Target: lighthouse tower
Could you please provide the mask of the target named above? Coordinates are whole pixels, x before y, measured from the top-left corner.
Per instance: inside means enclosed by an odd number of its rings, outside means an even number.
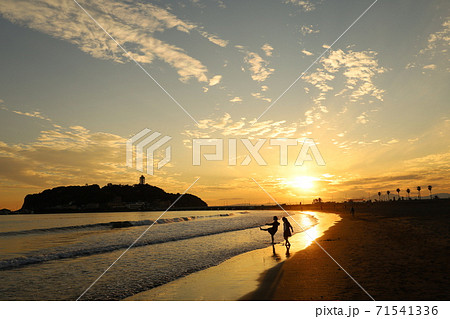
[[[145,178],[142,174],[141,177],[139,179],[139,183],[140,185],[144,185],[145,183]]]

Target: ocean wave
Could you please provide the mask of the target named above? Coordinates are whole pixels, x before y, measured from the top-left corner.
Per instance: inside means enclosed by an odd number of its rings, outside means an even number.
[[[234,213],[225,213],[221,214],[202,216],[197,216],[179,217],[162,219],[152,220],[124,221],[114,221],[110,222],[80,225],[67,226],[61,227],[45,228],[35,229],[16,231],[4,232],[0,232],[0,237],[18,236],[27,235],[44,234],[58,232],[85,231],[93,230],[125,228],[133,227],[150,225],[154,224],[166,224],[170,223],[190,221],[195,219],[210,218],[225,217],[229,217],[234,215]],[[246,213],[245,211],[240,214]]]
[[[116,250],[127,249],[133,242],[131,239],[130,241],[114,244],[104,246],[74,249],[39,254],[9,259],[0,260],[0,271],[46,262],[57,260],[88,256],[111,252]],[[166,243],[213,235],[249,229],[257,227],[262,223],[258,220],[253,223],[227,229],[213,230],[201,233],[201,234],[196,233],[190,234],[179,234],[175,237],[157,238],[153,238],[146,240],[140,240],[133,245],[133,248],[151,245]]]

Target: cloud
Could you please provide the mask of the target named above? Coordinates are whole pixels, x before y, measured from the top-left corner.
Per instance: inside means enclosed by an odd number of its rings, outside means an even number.
[[[297,124],[293,123],[289,125],[284,121],[274,121],[270,120],[258,122],[255,120],[247,120],[246,118],[242,118],[237,121],[232,121],[230,114],[225,113],[224,116],[218,119],[209,119],[201,120],[194,130],[186,130],[181,134],[188,136],[189,138],[193,137],[198,138],[211,138],[215,133],[224,136],[234,136],[255,137],[270,137],[274,138],[277,137],[281,138],[296,137],[297,128]]]
[[[23,112],[14,110],[11,112],[21,115],[36,118],[44,120],[51,121],[49,118],[41,114],[41,112],[35,111],[31,113],[32,112]]]
[[[310,56],[314,55],[314,54],[304,49],[304,50],[301,51],[302,53],[308,56]]]
[[[70,183],[79,183],[81,179],[92,183],[95,179],[104,180],[106,174],[110,174],[116,177],[121,174],[117,171],[120,166],[124,167],[124,146],[125,140],[119,136],[106,133],[93,133],[81,126],[75,126],[68,129],[58,129],[42,131],[36,141],[28,144],[7,144],[0,141],[0,179],[4,179],[34,186],[59,185],[66,185]]]
[[[272,56],[272,55],[274,48],[267,43],[265,44],[260,48],[265,52],[266,56]]]
[[[25,112],[17,110],[13,110],[3,105],[2,104],[1,109],[20,115],[43,120],[49,121],[51,122],[52,120],[38,111],[29,112]],[[4,101],[0,99],[0,104],[4,103]]]
[[[242,102],[243,101],[239,96],[238,98],[237,96],[229,100],[230,102],[234,103],[238,102]]]
[[[411,69],[416,67],[420,67],[426,70],[438,70],[442,69],[448,72],[450,69],[448,66],[448,54],[450,46],[450,17],[447,17],[442,23],[439,27],[439,30],[428,35],[425,47],[419,51],[417,55],[414,57],[414,61],[408,63],[405,68],[407,69]],[[441,68],[440,66],[444,66]]]
[[[336,77],[328,72],[327,72],[323,69],[317,69],[317,70],[309,75],[304,76],[303,78],[307,83],[311,84],[317,88],[322,92],[325,92],[333,90],[333,89],[334,88],[327,84]]]
[[[268,91],[269,87],[265,85],[262,85],[261,87],[261,91],[266,92],[264,91]]]
[[[153,34],[163,32],[169,29],[174,29],[186,34],[195,29],[202,29],[195,24],[182,20],[167,10],[152,4],[117,0],[113,1],[98,0],[89,2],[80,1],[81,5],[121,44],[127,49],[136,61],[143,63],[152,63],[155,58],[162,60],[178,71],[180,80],[184,82],[192,78],[202,82],[207,82],[207,68],[198,60],[188,55],[183,49],[157,39]],[[130,59],[73,1],[67,0],[56,1],[50,0],[33,1],[29,0],[2,0],[0,4],[0,14],[5,18],[13,22],[74,44],[81,50],[96,58],[123,63]],[[222,46],[227,45],[224,40],[199,30],[212,42]]]
[[[318,33],[321,31],[319,30],[314,29],[313,25],[306,26],[308,25],[303,25],[302,27],[301,25],[300,31],[304,36],[308,34],[313,34]]]
[[[251,93],[252,96],[258,99],[263,100],[269,102],[271,102],[271,99],[266,97],[261,94],[263,93],[258,92],[256,93]]]
[[[394,172],[375,175],[371,175],[363,177],[352,174],[346,174],[343,176],[334,176],[333,183],[336,191],[343,191],[347,192],[355,189],[367,191],[385,191],[390,189],[392,193],[398,186],[404,195],[407,187],[414,191],[417,185],[425,185],[432,184],[434,188],[449,189],[445,182],[449,176],[449,172],[450,152],[443,152],[441,153],[431,154],[421,157],[416,157],[396,163],[403,168],[401,173]]]
[[[366,124],[368,121],[368,116],[366,112],[364,112],[359,116],[357,118],[357,123],[364,124]]]
[[[423,66],[423,69],[428,69],[432,70],[436,69],[437,65],[436,67],[436,64],[431,64]]]
[[[388,144],[395,144],[399,142],[399,140],[394,138],[394,139],[389,140],[387,143]]]
[[[244,60],[249,66],[249,71],[251,72],[251,76],[254,81],[262,82],[266,80],[275,70],[273,68],[269,68],[268,66],[268,62],[264,60],[261,56],[256,53],[252,52],[247,52],[246,56]]]
[[[217,45],[222,47],[226,47],[227,46],[229,42],[228,40],[224,40],[218,37],[217,35],[211,34],[205,31],[199,31],[199,32],[202,36],[206,38],[211,42]]]
[[[315,8],[315,6],[313,2],[309,0],[285,0],[284,2],[287,4],[291,4],[297,6],[299,6],[302,10],[306,12],[313,11]]]
[[[265,60],[258,54],[254,52],[248,51],[244,46],[240,45],[235,45],[235,47],[241,52],[245,54],[244,61],[249,67],[248,70],[250,71],[252,79],[255,81],[262,82],[266,80],[275,70],[268,67],[269,62]],[[242,66],[242,71],[246,72],[245,70]],[[269,51],[271,55],[271,51]]]
[[[221,8],[226,8],[226,7],[225,3],[221,0],[217,0],[218,6]]]
[[[102,132],[93,132],[81,126],[73,126],[69,128],[58,128],[42,131],[36,140],[30,143],[10,144],[0,141],[0,186],[5,186],[12,194],[15,207],[27,193],[41,191],[46,188],[50,188],[65,185],[74,185],[95,184],[104,185],[110,182],[114,183],[129,184],[137,182],[137,178],[141,173],[125,166],[125,145],[126,139],[118,135]],[[152,184],[163,188],[184,189],[189,186],[179,180],[179,175],[176,179],[166,170],[162,170],[152,177]],[[0,203],[10,199],[6,193],[0,193]]]
[[[218,82],[219,84],[222,78],[222,75],[217,75],[213,77],[209,80],[209,86],[214,86],[218,84]]]
[[[420,54],[431,53],[433,56],[437,53],[447,53],[450,43],[450,17],[447,17],[441,26],[441,29],[436,32],[429,35],[427,41],[427,46],[418,53]]]
[[[384,90],[377,88],[373,82],[373,78],[378,74],[384,73],[387,69],[379,66],[375,51],[354,51],[350,50],[346,52],[340,49],[337,50],[330,50],[328,56],[324,57],[320,60],[320,66],[311,74],[304,76],[304,80],[317,88],[322,92],[327,92],[335,89],[330,85],[332,80],[334,80],[339,73],[344,77],[344,88],[339,91],[338,95],[344,95],[347,91],[352,102],[356,102],[365,96],[370,96],[382,101]]]

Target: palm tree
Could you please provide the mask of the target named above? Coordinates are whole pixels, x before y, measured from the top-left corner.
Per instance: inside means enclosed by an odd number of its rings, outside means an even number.
[[[400,189],[398,188],[397,187],[396,191],[398,194],[398,198],[400,201],[400,195],[399,192],[400,194]]]
[[[380,196],[381,198],[381,192],[378,192],[379,200],[380,202],[381,200]]]
[[[421,193],[420,195],[421,187],[419,186],[417,187],[418,193],[418,197],[419,201],[421,198]]]
[[[430,199],[432,199],[432,186],[430,185],[428,185],[428,189],[430,193]]]
[[[391,199],[389,199],[390,191],[387,191],[388,201]]]
[[[409,187],[406,191],[408,194],[408,199],[410,199],[410,191]]]

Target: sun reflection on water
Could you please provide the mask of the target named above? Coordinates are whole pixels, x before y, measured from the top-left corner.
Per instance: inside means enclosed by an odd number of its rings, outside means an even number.
[[[318,223],[315,222],[318,218],[318,214],[316,212],[308,211],[306,212],[302,212],[302,214],[295,215],[297,221],[306,231],[302,232],[299,228],[300,233],[295,234],[292,238],[291,242],[295,242],[297,250],[303,249],[309,246],[319,237],[324,233],[320,228]]]

